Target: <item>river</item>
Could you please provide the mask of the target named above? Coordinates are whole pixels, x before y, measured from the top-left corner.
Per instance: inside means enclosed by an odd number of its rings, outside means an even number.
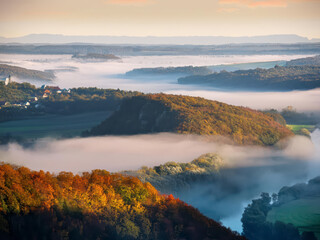
[[[311,157],[307,160],[308,164],[308,171],[305,180],[305,182],[315,177],[320,175],[320,131],[317,127],[311,134],[311,139],[314,146],[314,151]],[[242,214],[246,206],[250,203],[252,199],[243,199],[242,203],[241,204],[242,208],[238,211],[234,213],[234,214],[222,219],[221,220],[224,226],[231,228],[231,229],[240,233],[242,232],[242,225],[241,220]],[[272,189],[272,188],[273,187],[269,188],[267,192],[271,194],[280,190],[277,186]],[[261,192],[265,192],[267,191],[262,188],[261,187]],[[259,197],[260,192],[257,192],[256,198],[257,197]],[[302,182],[300,178],[296,183]]]

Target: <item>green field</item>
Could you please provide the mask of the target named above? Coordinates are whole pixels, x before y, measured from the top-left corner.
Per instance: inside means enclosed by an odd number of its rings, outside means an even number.
[[[301,129],[305,128],[306,129],[310,132],[314,131],[315,129],[315,125],[287,125],[288,128],[295,134],[299,134]]]
[[[305,198],[300,199],[288,202],[278,207],[274,207],[269,212],[267,216],[267,221],[271,222],[280,221],[286,223],[290,223],[297,227],[300,232],[306,231],[310,231],[315,233],[316,237],[320,240],[320,195],[319,197]]]
[[[23,120],[12,121],[0,123],[0,136],[8,134],[25,138],[57,137],[72,137],[80,135],[82,131],[86,130],[98,124],[109,116],[110,116],[111,112],[103,111],[105,112],[94,112],[72,115],[48,115],[36,117],[31,118]]]

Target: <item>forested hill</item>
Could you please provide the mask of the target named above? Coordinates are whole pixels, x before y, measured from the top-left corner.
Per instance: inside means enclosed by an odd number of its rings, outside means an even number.
[[[159,94],[148,94],[150,95],[137,96],[123,101],[119,109],[110,117],[83,135],[124,135],[163,132],[171,132],[187,134],[210,135],[217,135],[231,137],[237,144],[247,144],[272,145],[284,138],[294,134],[284,126],[278,123],[270,116],[258,111],[247,108],[234,106],[215,101],[207,100],[203,98],[177,95]]]
[[[296,59],[286,62],[286,66],[302,66],[307,65],[320,66],[320,55],[317,55],[313,57],[302,58]]]
[[[148,183],[143,183],[135,177],[129,177],[118,174],[111,174],[104,170],[95,170],[90,173],[86,172],[81,175],[74,175],[69,172],[62,172],[57,175],[43,172],[32,171],[24,167],[16,167],[2,163],[0,167],[0,239],[73,239],[77,240],[86,239],[109,239],[116,240],[121,239],[128,240],[139,239],[143,240],[198,239],[215,239],[220,240],[245,239],[216,222],[204,216],[197,210],[170,195],[160,195],[157,190]]]
[[[207,153],[202,155],[196,159],[188,163],[168,162],[152,168],[144,167],[138,170],[134,171],[124,171],[123,173],[127,175],[138,177],[142,182],[148,182],[152,184],[156,189],[163,193],[179,194],[179,192],[183,192],[190,188],[194,184],[198,183],[202,181],[209,183],[212,179],[216,180],[215,176],[219,175],[219,170],[225,166],[225,162],[221,157],[216,154],[211,153]]]
[[[51,72],[40,71],[36,70],[28,69],[20,67],[4,64],[0,64],[0,76],[1,78],[6,77],[10,76],[9,75],[22,79],[43,80],[41,81],[52,81],[55,77],[55,75]]]
[[[208,67],[206,67],[205,67],[183,66],[185,67],[167,67],[147,68],[137,68],[130,71],[126,73],[126,76],[130,77],[134,77],[135,76],[140,77],[144,75],[152,76],[156,75],[175,75],[179,76],[196,75],[207,75],[212,73],[212,69],[211,71]]]
[[[276,66],[274,68],[264,69],[259,68],[251,70],[240,70],[232,72],[223,71],[204,76],[191,76],[179,78],[178,81],[181,84],[202,84],[219,88],[241,90],[253,90],[268,91],[272,90],[277,91],[303,90],[316,88],[320,87],[320,66],[290,66],[286,67]]]

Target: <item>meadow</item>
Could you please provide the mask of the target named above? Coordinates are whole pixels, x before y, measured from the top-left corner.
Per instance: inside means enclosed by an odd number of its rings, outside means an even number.
[[[109,116],[111,112],[101,111],[97,112],[92,112],[80,114],[68,115],[49,115],[34,117],[27,119],[0,123],[0,136],[9,134],[16,137],[29,138],[54,137],[72,137],[79,136],[81,132],[90,128],[98,124]]]
[[[287,126],[293,133],[298,134],[301,130],[301,129],[305,128],[306,129],[310,132],[313,132],[315,130],[316,126],[314,125],[287,125]]]
[[[273,207],[269,212],[267,216],[267,221],[272,222],[280,221],[286,223],[290,223],[297,227],[300,232],[309,231],[314,232],[317,238],[320,239],[320,196],[316,197],[304,198],[288,202],[277,207]]]

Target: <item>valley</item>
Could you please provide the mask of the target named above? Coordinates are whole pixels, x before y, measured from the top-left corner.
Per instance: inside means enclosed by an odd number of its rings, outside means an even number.
[[[219,71],[254,71],[259,68],[266,72],[278,65],[281,70],[294,59],[295,64],[302,64],[301,71],[310,71],[303,64],[315,59],[295,60],[305,56],[284,55],[210,56],[121,56],[121,61],[74,58],[70,55],[8,55],[1,55],[13,65],[41,71],[53,71],[56,77],[53,81],[43,82],[14,79],[8,86],[0,82],[0,134],[1,138],[0,155],[1,167],[19,174],[23,172],[23,166],[36,175],[46,172],[47,182],[59,185],[51,185],[55,192],[44,192],[36,185],[29,184],[48,201],[34,199],[24,203],[18,192],[3,192],[1,196],[17,196],[18,208],[25,206],[25,211],[31,211],[34,217],[46,221],[47,212],[40,210],[45,206],[55,209],[52,216],[63,216],[61,222],[47,221],[53,227],[62,226],[67,231],[79,234],[93,234],[87,228],[81,233],[79,228],[68,225],[66,219],[81,226],[85,224],[95,227],[96,221],[87,219],[101,219],[100,211],[107,211],[111,214],[118,214],[117,206],[104,208],[102,202],[96,202],[96,198],[84,198],[96,207],[89,209],[87,204],[76,199],[80,193],[84,196],[95,189],[97,195],[108,203],[123,201],[128,211],[137,211],[133,214],[122,212],[123,218],[117,220],[103,219],[110,230],[121,223],[120,229],[106,233],[97,230],[96,235],[105,234],[122,239],[126,237],[152,239],[180,236],[192,239],[197,235],[201,224],[206,223],[203,237],[222,232],[215,238],[241,239],[248,236],[241,226],[241,217],[247,204],[263,192],[273,193],[285,186],[306,181],[317,175],[319,144],[315,138],[319,121],[318,89],[280,92],[250,90],[246,92],[234,85],[232,91],[208,87],[205,91],[199,86],[178,84],[177,77],[199,74],[207,75]],[[101,180],[108,176],[127,179],[148,190],[147,199],[152,196],[153,201],[138,199],[143,193],[137,194],[135,200],[131,201],[136,186],[131,185],[129,192],[127,182],[114,182],[111,188],[105,183],[94,182],[93,177]],[[284,205],[276,212],[271,210],[267,220],[272,223],[278,220],[287,225],[290,216],[280,217],[291,205]],[[17,217],[13,206],[3,213],[1,221],[13,221]],[[65,196],[58,193],[64,190],[66,182],[72,184],[74,191]],[[317,229],[309,226],[302,227],[295,222],[301,233],[312,230],[317,235]],[[163,218],[154,218],[154,210],[163,208]],[[141,221],[149,222],[145,228],[151,231],[150,235],[143,231]],[[193,223],[197,230],[189,230],[189,225],[180,216]],[[81,215],[80,219],[69,214],[71,210]],[[175,205],[182,210],[171,215]],[[169,230],[159,236],[163,225]],[[156,198],[162,199],[157,205],[153,205]],[[239,233],[229,232],[223,225]],[[21,182],[17,189],[26,188]],[[91,183],[85,183],[89,175]],[[52,199],[50,194],[54,194],[57,200]],[[315,208],[308,203],[312,212]],[[144,207],[145,213],[138,213]],[[39,224],[38,229],[45,232]],[[20,229],[27,229],[27,224]],[[22,234],[17,230],[14,234]],[[27,214],[26,218],[33,218]],[[192,214],[186,215],[189,210]]]

